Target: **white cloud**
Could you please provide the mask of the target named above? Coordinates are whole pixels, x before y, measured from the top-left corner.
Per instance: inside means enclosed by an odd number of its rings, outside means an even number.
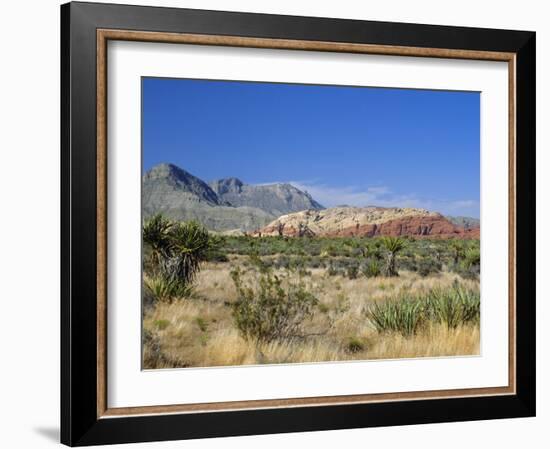
[[[421,197],[413,193],[405,195],[394,193],[388,186],[371,186],[363,189],[357,186],[349,186],[335,187],[312,181],[290,181],[289,183],[301,190],[306,191],[317,201],[326,207],[333,207],[339,205],[346,205],[362,207],[372,205],[386,207],[409,207],[422,208],[448,215],[456,215],[479,216],[479,202],[471,199],[457,200],[450,200]]]

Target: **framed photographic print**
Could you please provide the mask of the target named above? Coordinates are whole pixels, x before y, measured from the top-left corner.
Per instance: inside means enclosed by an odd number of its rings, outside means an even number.
[[[71,2],[61,7],[62,97],[62,249],[62,394],[61,439],[70,446],[535,416],[535,32],[516,31]]]

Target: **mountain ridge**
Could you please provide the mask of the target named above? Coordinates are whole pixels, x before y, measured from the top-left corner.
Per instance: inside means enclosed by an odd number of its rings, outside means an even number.
[[[479,238],[479,220],[469,217],[445,217],[440,213],[418,208],[383,207],[373,206],[360,207],[344,206],[325,208],[308,194],[288,183],[280,183],[257,185],[248,184],[235,177],[223,178],[207,182],[174,164],[164,163],[153,167],[142,176],[142,210],[145,218],[160,212],[175,220],[197,220],[212,231],[227,233],[249,233],[253,235],[281,235],[290,236],[301,235],[354,236],[403,235],[416,237],[463,238]]]
[[[251,231],[264,226],[274,219],[283,214],[310,208],[312,209],[323,208],[310,195],[288,184],[275,184],[258,186],[246,184],[237,178],[224,178],[207,183],[189,172],[173,164],[163,163],[150,168],[142,177],[142,209],[145,218],[158,213],[162,213],[173,219],[182,220],[197,220],[203,223],[209,230],[220,231],[239,230],[245,232]]]

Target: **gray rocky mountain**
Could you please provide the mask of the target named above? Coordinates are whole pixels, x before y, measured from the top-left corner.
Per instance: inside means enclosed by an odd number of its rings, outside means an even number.
[[[260,209],[274,216],[278,216],[298,211],[311,209],[318,210],[323,209],[323,206],[318,203],[308,194],[287,183],[283,183],[267,185],[249,185],[236,178],[226,178],[210,182],[209,185],[221,200],[237,207],[244,206],[252,207]]]
[[[254,186],[245,184],[235,178],[222,179],[208,184],[190,173],[172,164],[159,164],[143,175],[142,190],[142,207],[144,219],[156,213],[161,213],[173,219],[182,220],[198,220],[210,230],[219,231],[228,231],[232,230],[249,231],[255,230],[264,226],[280,215],[306,209],[322,209],[321,205],[313,200],[309,195],[288,184],[275,184],[268,186]]]

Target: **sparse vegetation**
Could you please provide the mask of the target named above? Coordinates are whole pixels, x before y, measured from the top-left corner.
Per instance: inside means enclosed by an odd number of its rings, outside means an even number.
[[[397,332],[406,337],[413,335],[423,326],[435,323],[442,323],[450,329],[455,329],[459,326],[474,323],[479,323],[480,311],[480,297],[479,292],[466,289],[455,282],[452,288],[444,290],[439,287],[431,290],[427,293],[414,296],[402,295],[397,298],[390,298],[386,302],[373,304],[366,312],[367,317],[379,332]]]
[[[240,270],[233,270],[231,275],[237,291],[237,300],[233,305],[233,317],[237,328],[245,339],[251,339],[261,343],[268,343],[274,340],[281,340],[302,337],[301,325],[307,318],[311,317],[314,307],[317,303],[317,299],[310,293],[306,291],[304,284],[299,281],[294,282],[288,278],[282,279],[269,272],[262,273],[256,286],[252,286],[242,281]]]
[[[147,223],[147,238],[144,224],[144,297],[151,297],[152,306],[144,310],[144,368],[232,365],[475,354],[479,353],[479,240],[459,241],[460,251],[456,264],[457,250],[453,240],[395,239],[356,237],[312,237],[305,234],[300,239],[277,236],[254,237],[236,236],[215,237],[206,233],[187,232],[179,235],[200,236],[196,241],[201,249],[195,252],[195,264],[179,271],[177,283],[165,274],[163,258],[170,257],[172,230],[181,225],[159,218]],[[192,238],[185,238],[179,250],[196,248]]]

